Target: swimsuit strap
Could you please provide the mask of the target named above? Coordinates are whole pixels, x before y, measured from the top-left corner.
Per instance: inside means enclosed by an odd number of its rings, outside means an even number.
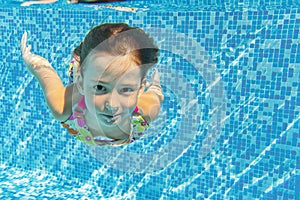
[[[79,70],[79,67],[80,57],[77,55],[75,53],[70,63],[68,72],[69,82],[70,84],[74,83],[74,81],[76,77]]]

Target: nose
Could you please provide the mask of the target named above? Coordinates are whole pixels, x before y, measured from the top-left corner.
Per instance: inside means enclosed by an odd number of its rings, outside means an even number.
[[[105,111],[109,113],[114,114],[118,111],[119,108],[118,103],[118,94],[117,94],[113,91],[109,94],[108,94],[107,98],[104,104],[104,107]]]
[[[117,106],[113,107],[115,106],[111,106],[111,104],[107,102],[105,102],[105,110],[109,112],[107,113],[112,113],[113,114],[117,112],[118,108]]]

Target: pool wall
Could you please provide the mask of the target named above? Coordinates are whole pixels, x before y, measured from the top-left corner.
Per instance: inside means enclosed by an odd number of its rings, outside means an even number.
[[[23,1],[1,1],[3,5],[0,9],[0,71],[1,90],[0,99],[1,144],[0,157],[0,198],[34,199],[38,198],[63,199],[243,199],[300,199],[300,121],[300,7],[298,1],[260,1],[256,0],[232,1],[184,1],[174,0],[165,1],[157,0],[149,2],[136,0],[116,3],[68,5],[63,1],[48,5],[19,6]],[[90,149],[70,136],[53,118],[48,110],[42,93],[36,80],[27,72],[21,59],[20,42],[23,32],[27,31],[29,36],[28,41],[32,46],[32,51],[48,59],[66,84],[68,80],[67,73],[71,52],[93,26],[104,22],[123,22],[143,28],[150,34],[161,49],[160,60],[157,66],[161,74],[161,82],[166,95],[161,114],[150,130],[149,136],[137,143],[124,149]]]

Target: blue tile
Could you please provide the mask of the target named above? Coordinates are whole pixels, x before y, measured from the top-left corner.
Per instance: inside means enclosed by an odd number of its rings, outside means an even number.
[[[300,168],[299,149],[300,145],[299,132],[299,79],[300,47],[299,43],[300,13],[298,2],[277,0],[269,1],[244,0],[224,1],[173,0],[165,1],[129,1],[101,4],[87,4],[69,5],[62,1],[49,5],[19,7],[19,1],[12,2],[1,0],[4,5],[0,10],[0,29],[1,33],[0,46],[1,69],[0,120],[3,125],[1,129],[0,178],[5,187],[1,192],[0,198],[34,198],[38,195],[42,198],[50,198],[58,194],[71,199],[88,198],[94,199],[126,197],[140,199],[237,199],[272,199],[276,198],[299,199],[299,173]],[[101,22],[124,22],[150,30],[150,34],[162,49],[159,64],[165,97],[160,117],[152,127],[149,136],[124,150],[128,161],[113,165],[114,155],[105,162],[100,159],[108,153],[99,147],[98,158],[94,157],[90,150],[67,134],[52,117],[37,82],[26,70],[20,58],[19,42],[24,31],[28,31],[33,51],[49,59],[65,83],[68,83],[67,70],[70,60],[70,54],[74,47],[80,43],[90,28]],[[163,165],[162,170],[137,173],[135,169],[122,171],[126,166],[135,161],[137,155],[147,155],[149,160],[154,153],[157,157],[151,161]],[[117,10],[128,7],[137,8],[136,12]],[[166,154],[172,163],[162,159]],[[147,163],[147,158],[139,164]]]

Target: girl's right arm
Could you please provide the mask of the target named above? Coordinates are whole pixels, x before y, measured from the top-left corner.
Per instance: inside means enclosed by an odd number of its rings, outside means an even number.
[[[138,101],[138,107],[141,109],[143,117],[147,120],[145,121],[149,122],[154,121],[158,115],[160,110],[160,105],[164,100],[164,96],[161,85],[160,84],[160,77],[157,69],[155,69],[152,75],[151,85],[147,87],[147,91],[144,92],[139,96]]]
[[[36,78],[39,82],[44,94],[45,98],[54,118],[62,122],[68,119],[72,112],[72,96],[74,84],[68,85],[70,86],[65,87],[62,82],[58,75],[49,62],[44,58],[40,56],[30,53],[31,46],[26,46],[27,39],[27,35],[26,31],[23,35],[21,44],[22,56],[27,68]]]

